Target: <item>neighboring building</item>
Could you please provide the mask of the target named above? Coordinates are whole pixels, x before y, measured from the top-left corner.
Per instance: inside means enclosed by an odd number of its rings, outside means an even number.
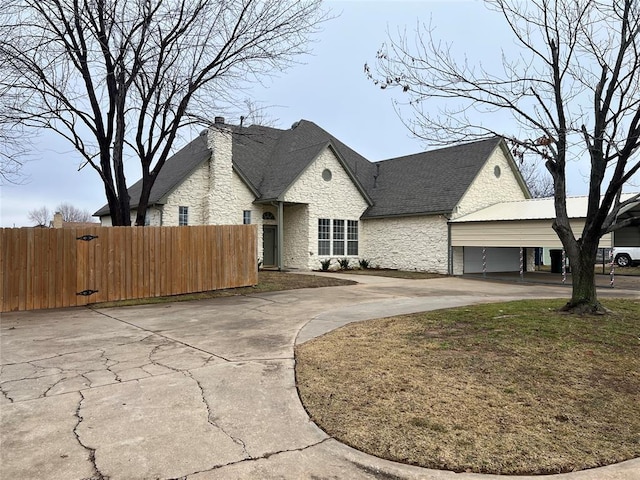
[[[63,220],[63,215],[59,212],[55,212],[53,220],[49,223],[51,228],[76,228],[93,227],[100,226],[100,222],[68,222]]]
[[[320,268],[320,260],[331,258],[369,259],[373,266],[444,273],[463,273],[465,249],[451,245],[450,221],[496,203],[530,198],[528,190],[503,139],[495,138],[373,163],[368,160],[313,123],[303,120],[284,130],[260,126],[243,127],[227,125],[218,117],[215,125],[186,146],[167,161],[152,188],[146,217],[148,225],[258,224],[258,255],[264,266],[307,270]],[[141,181],[129,188],[133,217],[141,189]],[[109,209],[106,205],[95,213],[104,225],[110,225]]]

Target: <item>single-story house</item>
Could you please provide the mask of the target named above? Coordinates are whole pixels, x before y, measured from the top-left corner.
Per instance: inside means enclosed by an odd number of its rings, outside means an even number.
[[[285,130],[261,126],[233,126],[218,117],[214,125],[167,160],[152,189],[146,217],[148,225],[256,224],[258,228],[258,256],[266,267],[307,270],[320,268],[320,261],[347,257],[356,265],[358,259],[368,259],[373,266],[457,274],[477,269],[478,246],[457,241],[458,219],[497,203],[528,200],[530,194],[504,140],[498,137],[376,162],[370,161],[312,122],[302,120]],[[494,265],[515,270],[513,260],[521,251],[510,245],[499,251],[506,261]],[[141,189],[140,180],[129,188],[133,217]],[[108,205],[93,214],[100,217],[102,225],[111,225]],[[525,252],[527,269],[533,269],[533,250]]]

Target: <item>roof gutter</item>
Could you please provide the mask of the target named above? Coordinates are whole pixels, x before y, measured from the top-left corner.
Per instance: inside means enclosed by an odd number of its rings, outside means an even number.
[[[442,215],[447,216],[447,220],[452,213],[452,210],[443,210],[439,211],[420,212],[401,214],[389,214],[373,215],[363,214],[361,218],[364,220],[373,219],[396,218],[410,217],[423,216],[429,216]]]

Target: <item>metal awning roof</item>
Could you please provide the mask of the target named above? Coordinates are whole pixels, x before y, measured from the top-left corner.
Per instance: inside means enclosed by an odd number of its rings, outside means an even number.
[[[451,220],[452,223],[479,222],[526,220],[551,220],[556,217],[555,213],[554,198],[548,198],[530,199],[524,200],[498,203],[461,217]],[[577,196],[575,197],[567,197],[567,209],[569,218],[574,219],[586,218],[588,196]],[[623,194],[621,200],[624,201],[638,195],[638,193],[632,193],[628,194]],[[628,208],[622,210],[628,210]]]

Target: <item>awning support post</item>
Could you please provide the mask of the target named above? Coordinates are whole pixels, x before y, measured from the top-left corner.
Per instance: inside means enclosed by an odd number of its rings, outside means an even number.
[[[283,270],[283,261],[284,239],[284,225],[283,202],[279,200],[278,205],[278,224],[277,233],[278,237],[277,240],[278,244],[277,253],[277,262],[278,270],[281,271]]]
[[[486,278],[487,270],[487,264],[486,247],[483,247],[482,252],[482,264],[483,278]]]
[[[523,281],[524,281],[524,262],[523,247],[521,247],[519,248],[520,260],[520,280]]]
[[[610,287],[614,289],[615,273],[615,264],[613,252],[613,248],[611,248],[609,253],[610,259]]]

